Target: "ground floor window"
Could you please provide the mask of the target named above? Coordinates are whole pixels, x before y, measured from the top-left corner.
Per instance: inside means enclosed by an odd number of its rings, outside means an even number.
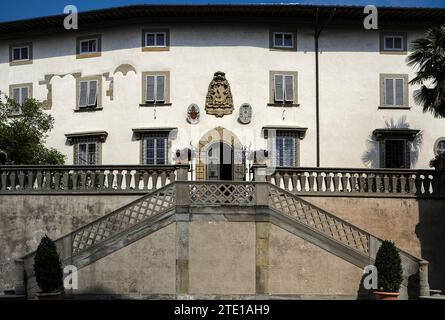
[[[99,153],[100,149],[100,142],[96,139],[78,139],[74,146],[75,150],[74,163],[78,165],[95,165],[100,164],[100,157]]]
[[[385,154],[384,158],[385,168],[410,168],[409,161],[407,155],[407,141],[403,139],[386,139],[384,142]]]
[[[297,152],[298,142],[297,135],[292,132],[277,132],[275,137],[270,137],[272,146],[271,150],[272,162],[273,166],[282,167],[292,167],[297,165]]]
[[[145,135],[143,141],[143,163],[149,165],[162,165],[167,164],[168,154],[168,133],[154,133],[149,135]]]

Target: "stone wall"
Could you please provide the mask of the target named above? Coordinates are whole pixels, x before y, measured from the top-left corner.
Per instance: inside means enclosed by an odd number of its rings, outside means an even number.
[[[308,201],[324,209],[380,238],[394,241],[397,246],[413,255],[429,261],[429,281],[432,288],[445,290],[445,254],[441,247],[445,240],[445,202],[441,199],[390,198],[354,197],[314,197],[303,197]]]
[[[12,195],[0,195],[0,291],[13,287],[13,260],[22,256],[36,249],[41,238],[45,233],[53,239],[57,238],[110,212],[139,197],[134,195]]]

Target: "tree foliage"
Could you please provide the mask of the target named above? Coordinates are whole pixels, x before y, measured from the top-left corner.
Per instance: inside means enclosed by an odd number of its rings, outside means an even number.
[[[63,164],[65,156],[54,148],[47,148],[45,145],[47,134],[53,127],[54,123],[54,118],[43,111],[42,104],[34,99],[28,99],[20,106],[12,99],[6,98],[6,100],[0,100],[0,150],[6,154],[7,158],[7,164]],[[21,112],[17,115],[13,110],[20,110]]]
[[[412,42],[412,46],[413,52],[408,56],[407,60],[408,66],[418,67],[416,75],[409,83],[413,85],[421,85],[420,89],[414,94],[415,101],[422,106],[424,112],[430,112],[437,118],[445,117],[445,25],[433,28],[427,31],[425,37],[416,40]]]
[[[385,240],[382,243],[377,253],[374,265],[377,269],[378,273],[378,289],[382,291],[389,292],[398,292],[403,279],[403,274],[401,260],[400,256],[393,242]]]
[[[60,258],[57,252],[55,244],[46,234],[41,240],[36,252],[34,260],[34,270],[36,278],[37,283],[40,288],[43,292],[48,293],[56,291],[62,286],[63,273],[62,271]]]

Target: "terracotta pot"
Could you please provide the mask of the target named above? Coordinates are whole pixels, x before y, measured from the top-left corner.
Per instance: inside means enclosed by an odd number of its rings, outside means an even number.
[[[390,292],[374,291],[374,294],[377,300],[398,300],[399,292]]]
[[[36,293],[36,296],[38,300],[56,300],[60,297],[61,293],[60,291],[56,291],[56,292],[47,293],[43,293],[43,292]]]

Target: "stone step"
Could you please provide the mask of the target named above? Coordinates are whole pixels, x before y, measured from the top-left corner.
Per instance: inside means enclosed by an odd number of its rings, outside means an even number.
[[[442,292],[442,290],[430,289],[430,296],[441,296]]]

